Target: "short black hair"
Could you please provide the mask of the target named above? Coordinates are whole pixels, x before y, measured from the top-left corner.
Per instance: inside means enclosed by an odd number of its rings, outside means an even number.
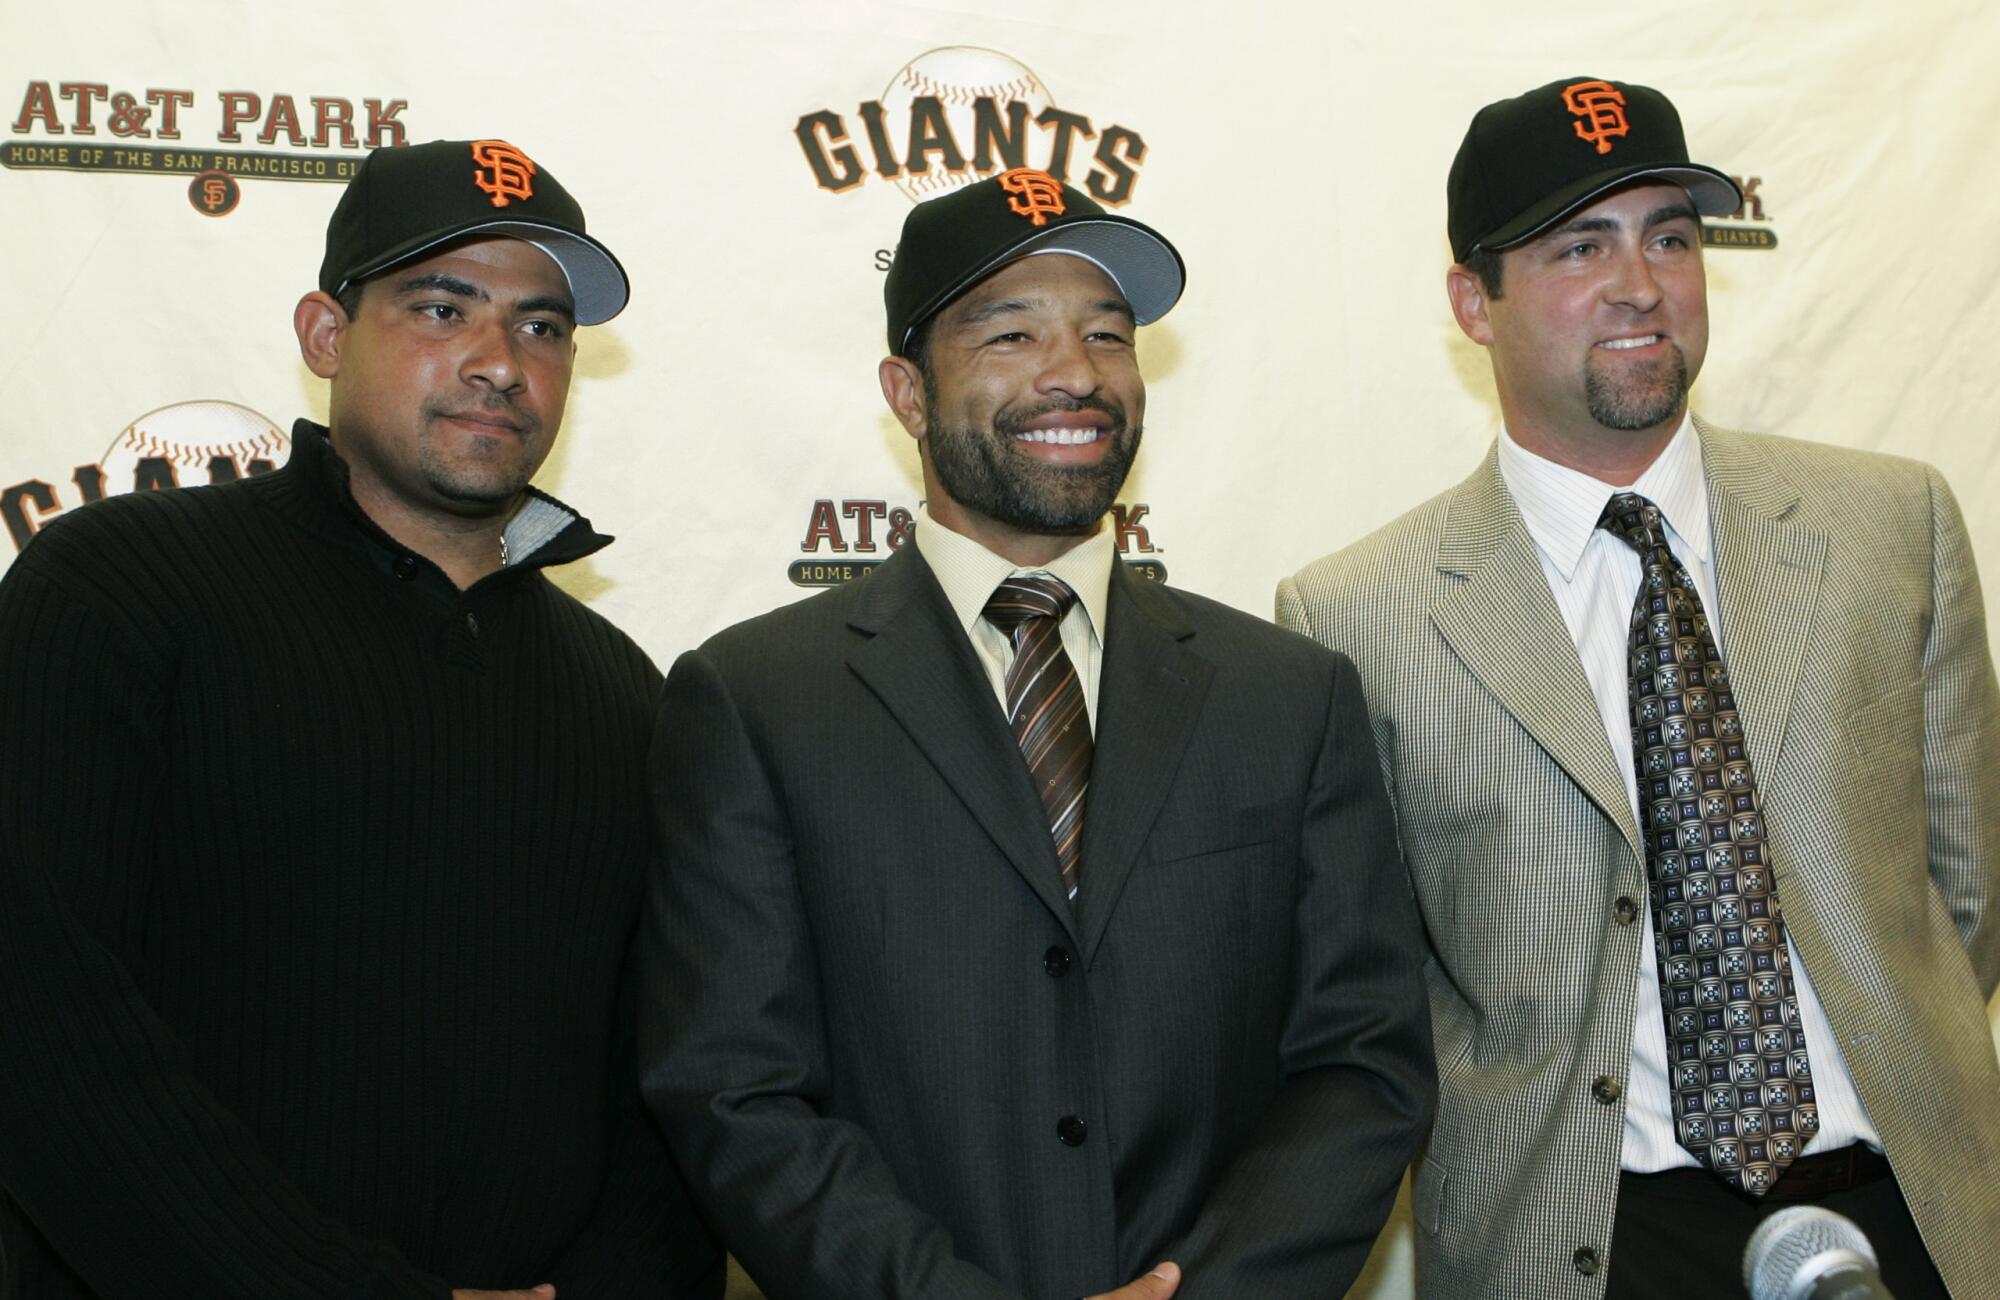
[[[1500,252],[1483,247],[1477,247],[1463,260],[1463,266],[1478,277],[1488,299],[1496,300],[1502,298],[1503,278],[1503,264]]]
[[[335,295],[335,299],[349,320],[354,320],[360,308],[365,281],[349,282]]]

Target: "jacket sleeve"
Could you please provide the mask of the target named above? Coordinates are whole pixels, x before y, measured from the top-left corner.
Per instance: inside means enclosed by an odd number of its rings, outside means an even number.
[[[670,675],[653,747],[652,780],[662,835],[662,859],[654,871],[643,947],[646,970],[640,1037],[644,1090],[692,1186],[731,1250],[772,1300],[1008,1300],[1014,1293],[955,1253],[947,1230],[907,1200],[868,1135],[851,1123],[822,1114],[831,1081],[814,950],[794,872],[791,844],[779,797],[721,675],[702,651],[682,655]]]
[[[1967,948],[1983,995],[1991,999],[2000,980],[2000,707],[1980,585],[1962,515],[1949,487],[1935,470],[1928,471],[1932,525],[1932,619],[1923,655],[1924,713],[1923,771],[1931,875]]]
[[[37,538],[0,583],[0,907],[8,931],[0,947],[0,1185],[51,1246],[105,1300],[180,1295],[263,1300],[446,1297],[447,1286],[409,1266],[390,1245],[358,1236],[318,1212],[191,1070],[186,1049],[148,1003],[134,974],[146,927],[143,902],[150,868],[149,828],[157,811],[171,664],[155,643],[38,569],[36,552],[56,539]]]
[[[1344,1293],[1361,1270],[1391,1208],[1402,1176],[1428,1128],[1437,1092],[1427,1002],[1421,979],[1423,939],[1380,778],[1362,690],[1352,665],[1342,656],[1305,805],[1295,926],[1296,980],[1280,1046],[1284,1085],[1214,1188],[1175,1258],[1186,1276],[1175,1300],[1218,1300],[1247,1296],[1336,1296]]]
[[[568,1250],[548,1274],[562,1300],[722,1300],[726,1265],[719,1243],[696,1211],[640,1089],[636,1052],[638,960],[636,941],[631,946],[615,1018],[621,1031],[613,1044],[606,1112],[610,1117],[610,1149],[598,1205]]]

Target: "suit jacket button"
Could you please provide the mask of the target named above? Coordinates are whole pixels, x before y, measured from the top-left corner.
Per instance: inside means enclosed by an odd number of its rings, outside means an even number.
[[[1596,1100],[1606,1105],[1614,1104],[1620,1097],[1622,1093],[1621,1085],[1616,1079],[1609,1076],[1598,1076],[1592,1086],[1592,1093]]]
[[[1057,1123],[1057,1136],[1064,1145],[1074,1147],[1082,1145],[1087,1135],[1087,1128],[1083,1120],[1075,1116],[1064,1116]]]
[[[1043,966],[1047,975],[1053,978],[1061,978],[1069,971],[1072,958],[1066,949],[1059,945],[1048,947],[1043,958]]]
[[[1637,918],[1638,910],[1634,900],[1628,896],[1620,896],[1614,904],[1614,918],[1619,925],[1629,925]]]
[[[413,579],[419,571],[419,562],[414,556],[406,554],[398,558],[391,567],[395,578],[406,581]]]
[[[1573,1261],[1576,1271],[1583,1276],[1594,1276],[1601,1267],[1601,1261],[1597,1251],[1588,1247],[1581,1247],[1574,1252]]]

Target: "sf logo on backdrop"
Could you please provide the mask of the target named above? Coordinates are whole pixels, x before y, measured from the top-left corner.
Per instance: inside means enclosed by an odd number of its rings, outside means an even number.
[[[405,99],[222,90],[209,97],[191,89],[151,86],[139,88],[81,80],[28,80],[10,124],[11,139],[0,137],[0,166],[22,172],[53,170],[189,178],[186,192],[190,206],[203,216],[222,217],[236,210],[242,198],[240,182],[247,179],[343,183],[352,178],[367,149],[406,144]]]

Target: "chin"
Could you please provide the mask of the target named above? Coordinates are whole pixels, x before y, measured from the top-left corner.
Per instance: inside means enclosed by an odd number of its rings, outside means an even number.
[[[451,476],[430,478],[428,485],[439,497],[456,505],[472,507],[501,507],[511,504],[526,490],[527,477],[502,479],[493,477]]]

